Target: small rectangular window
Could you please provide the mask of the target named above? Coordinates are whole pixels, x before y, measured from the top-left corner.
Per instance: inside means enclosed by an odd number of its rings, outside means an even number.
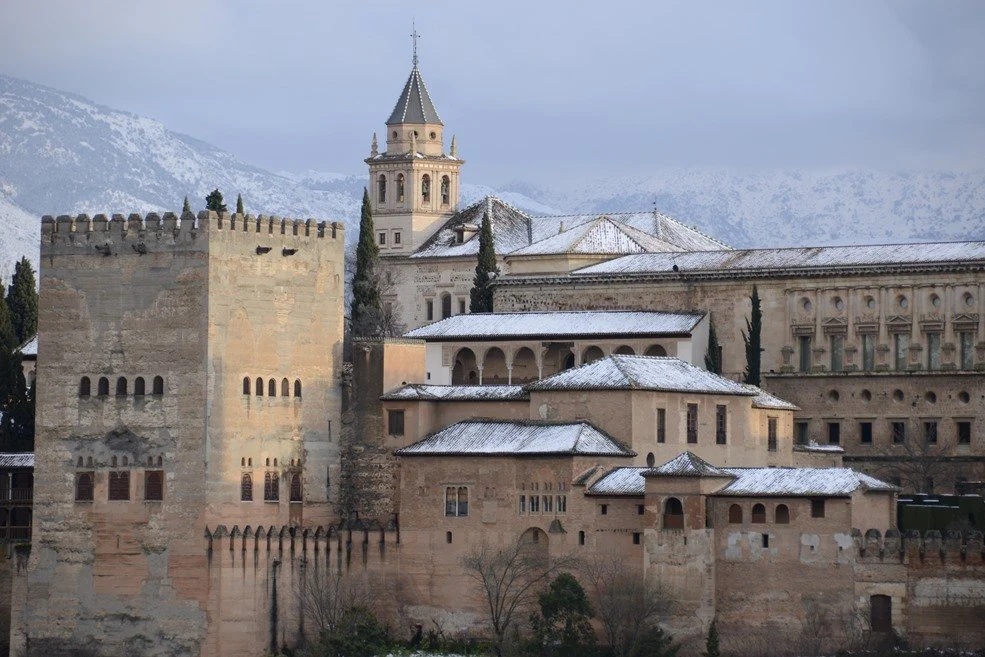
[[[762,537],[762,547],[765,548],[769,548],[769,534],[763,532]]]
[[[695,444],[698,442],[697,437],[697,422],[698,404],[687,404],[687,443],[691,444]]]
[[[809,372],[811,368],[811,336],[799,336],[798,340],[799,348],[799,372]]]
[[[551,495],[546,495],[542,497],[543,511],[546,513],[553,513],[553,502],[552,504],[553,499]]]
[[[466,314],[466,303],[464,299],[459,299],[458,304],[458,314]]]
[[[799,421],[794,423],[796,444],[805,445],[809,443],[809,422],[805,421]]]
[[[926,421],[924,424],[924,436],[927,444],[936,444],[938,441],[938,423],[935,421]]]
[[[404,436],[404,410],[388,410],[388,434],[391,436]]]
[[[163,471],[155,470],[144,472],[144,492],[146,501],[163,501]]]
[[[840,422],[827,422],[828,438],[828,443],[831,444],[836,445],[840,444]]]
[[[811,501],[811,518],[825,518],[825,500],[821,499],[815,499]]]
[[[727,443],[727,407],[723,405],[716,405],[716,444],[723,445]]]
[[[557,502],[556,509],[558,514],[566,514],[566,495],[557,495]]]
[[[657,443],[666,443],[666,410],[662,408],[657,408]]]
[[[966,445],[971,443],[971,421],[959,421],[956,423],[958,444],[964,444]]]
[[[386,233],[382,232],[381,231],[378,235],[378,241],[379,245],[385,245],[386,243]]]
[[[638,505],[637,506],[637,514],[640,515],[644,515],[645,511],[645,505],[640,504]]]
[[[768,417],[768,451],[773,452],[777,451],[778,447],[778,418],[772,417]]]
[[[585,532],[583,531],[579,531],[578,535],[578,539],[579,545],[585,545]]]
[[[109,482],[108,499],[112,501],[125,501],[130,499],[130,471],[111,471],[109,474]]]
[[[401,243],[401,234],[399,231],[394,233],[394,245],[400,245]]]
[[[607,512],[608,508],[607,504],[604,504],[600,505],[600,511],[601,515],[607,515]]]
[[[898,444],[905,442],[905,423],[900,421],[895,421],[891,423],[891,434],[893,443]]]
[[[535,495],[531,495],[529,501],[530,509],[530,513],[539,513],[540,510],[539,505],[539,496]]]
[[[429,299],[425,301],[426,319],[431,322],[434,318],[434,307],[433,300]]]
[[[872,422],[859,422],[860,444],[872,444]]]
[[[518,501],[518,511],[519,515],[524,515],[526,512],[526,495],[520,495]]]
[[[641,541],[641,533],[639,532],[633,532],[633,544],[636,545],[640,545]]]

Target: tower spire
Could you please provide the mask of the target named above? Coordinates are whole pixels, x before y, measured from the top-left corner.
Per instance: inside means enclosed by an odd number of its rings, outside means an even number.
[[[412,21],[412,31],[411,36],[413,43],[413,55],[412,60],[413,68],[417,69],[418,65],[417,42],[421,35],[416,32],[416,24]]]

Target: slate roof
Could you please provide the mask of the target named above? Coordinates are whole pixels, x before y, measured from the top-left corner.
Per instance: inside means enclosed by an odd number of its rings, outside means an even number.
[[[720,468],[714,466],[689,451],[685,451],[669,461],[659,466],[647,470],[643,476],[705,477],[732,478],[732,475]]]
[[[643,390],[752,396],[756,394],[740,384],[707,371],[673,357],[654,357],[613,355],[588,364],[564,371],[526,386],[530,391],[569,390]]]
[[[790,248],[691,252],[670,254],[654,253],[629,255],[577,270],[572,276],[584,276],[614,274],[654,274],[674,272],[674,265],[683,273],[752,271],[756,272],[773,272],[786,269],[839,268],[924,264],[938,264],[985,261],[985,242],[951,242],[941,243]]]
[[[689,251],[696,250],[700,251],[730,249],[728,245],[698,231],[669,216],[656,212],[644,212],[598,213],[593,214],[532,216],[532,241],[536,242],[558,233],[561,223],[565,226],[577,226],[601,217],[606,217],[621,224],[655,237],[682,250]]]
[[[35,464],[35,457],[34,453],[0,453],[0,468],[33,468]]]
[[[642,496],[645,492],[645,483],[642,474],[650,468],[644,467],[620,467],[613,470],[600,478],[588,488],[585,495],[614,496]]]
[[[560,423],[546,423],[474,419],[459,422],[429,435],[420,441],[395,452],[402,456],[442,456],[447,455],[484,456],[580,455],[595,456],[631,456],[635,454],[603,432],[586,422]]]
[[[415,64],[390,117],[387,121],[386,125],[409,124],[420,124],[427,123],[443,125],[431,99],[417,65]]]
[[[529,399],[529,395],[521,385],[486,385],[480,386],[408,384],[385,393],[380,399],[387,401],[492,401],[525,400]]]
[[[519,256],[565,254],[593,254],[606,255],[636,253],[681,251],[680,247],[675,246],[649,234],[603,216],[572,227],[565,226],[563,231],[507,254],[512,257]]]
[[[785,410],[796,411],[801,409],[799,407],[787,401],[781,399],[756,386],[749,384],[741,384],[745,387],[756,394],[756,396],[753,401],[753,407],[756,408],[771,410]]]
[[[478,254],[479,241],[477,232],[466,232],[466,240],[462,243],[457,243],[457,232],[455,228],[464,225],[478,229],[485,213],[489,215],[494,237],[494,245],[497,256],[509,253],[530,243],[529,225],[530,217],[518,209],[493,196],[489,196],[461,210],[454,215],[409,257],[414,258],[441,257],[474,257]]]
[[[467,314],[453,316],[410,331],[403,337],[427,340],[502,339],[527,339],[535,337],[618,336],[689,336],[705,314],[688,312],[680,313],[649,311],[558,311],[553,312],[499,313]]]

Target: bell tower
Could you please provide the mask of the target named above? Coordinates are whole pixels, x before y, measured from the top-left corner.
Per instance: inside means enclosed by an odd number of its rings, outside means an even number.
[[[417,48],[418,35],[415,29],[412,35],[414,46],[411,72],[386,125],[386,151],[379,151],[376,134],[373,135],[370,157],[365,160],[369,167],[369,191],[377,241],[381,256],[410,254],[438,229],[458,209],[460,168],[464,161],[457,158],[457,145],[453,135],[449,153],[444,151],[443,125],[427,90],[418,65]]]

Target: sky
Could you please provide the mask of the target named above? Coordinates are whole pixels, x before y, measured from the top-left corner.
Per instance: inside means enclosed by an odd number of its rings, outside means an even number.
[[[380,134],[411,68],[411,25],[417,25],[421,71],[445,126],[446,144],[454,133],[471,180],[500,185],[519,180],[546,183],[651,172],[666,167],[786,168],[985,169],[985,3],[978,0],[754,1],[485,1],[373,2],[186,0],[159,2],[124,0],[0,0],[0,73],[80,94],[98,103],[158,119],[169,128],[212,143],[259,167],[274,170],[362,173],[374,130]]]

